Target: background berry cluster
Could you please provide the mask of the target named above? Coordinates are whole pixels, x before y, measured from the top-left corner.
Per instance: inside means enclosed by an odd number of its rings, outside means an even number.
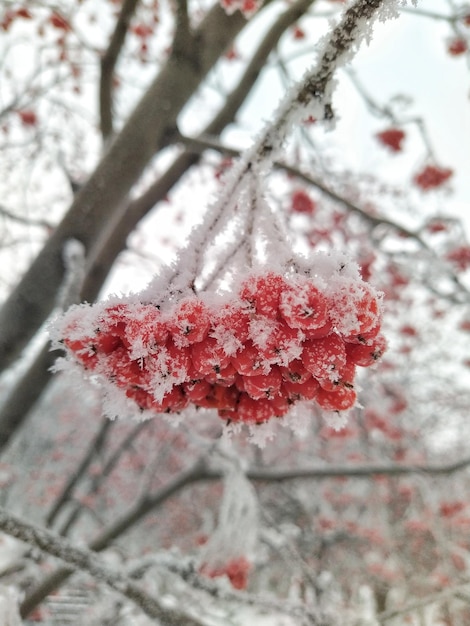
[[[184,297],[165,310],[151,303],[120,301],[90,307],[83,305],[74,307],[67,312],[58,326],[60,340],[74,360],[91,372],[107,379],[142,411],[178,413],[189,405],[213,409],[225,420],[260,423],[285,415],[294,403],[302,400],[315,401],[322,409],[339,411],[351,408],[357,402],[354,381],[357,366],[368,367],[378,359],[385,348],[385,340],[379,332],[381,319],[380,296],[362,279],[337,276],[329,282],[299,274],[287,276],[271,271],[249,275],[240,283],[236,295],[222,300],[204,294]]]

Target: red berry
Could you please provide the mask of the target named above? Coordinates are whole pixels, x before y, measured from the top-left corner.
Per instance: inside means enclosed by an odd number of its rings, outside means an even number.
[[[115,333],[110,333],[100,332],[99,329],[96,333],[94,340],[94,344],[96,348],[97,353],[101,353],[106,355],[109,354],[118,348],[124,345],[121,337],[119,332]]]
[[[299,400],[312,400],[316,398],[318,391],[320,387],[318,381],[310,375],[310,378],[302,382],[284,381],[282,387],[282,394],[288,398],[291,402],[295,402]]]
[[[381,311],[378,297],[375,291],[366,282],[356,283],[352,283],[348,281],[344,281],[336,289],[332,298],[329,313],[330,318],[339,334],[344,337],[354,336],[359,335],[363,336],[379,327],[381,319]]]
[[[159,309],[152,305],[142,305],[126,313],[128,319],[125,331],[125,338],[133,356],[136,357],[157,354],[168,338],[169,332],[167,321]],[[119,316],[119,310],[112,312],[114,317]]]
[[[227,564],[226,569],[226,573],[232,585],[236,589],[241,590],[247,588],[248,576],[249,572],[251,568],[251,564],[244,557],[240,557],[236,559],[233,559]]]
[[[293,35],[294,39],[299,40],[304,39],[305,37],[305,33],[303,29],[298,26],[295,26],[293,31]]]
[[[32,19],[32,15],[28,9],[23,7],[19,8],[15,11],[17,17],[20,17],[24,19]]]
[[[71,30],[70,24],[61,14],[54,12],[50,15],[49,20],[50,24],[55,28],[66,32]]]
[[[294,383],[302,383],[311,378],[311,373],[306,370],[301,360],[296,358],[295,360],[291,361],[288,366],[279,368],[284,381],[288,381]]]
[[[208,381],[204,380],[198,380],[194,381],[183,383],[183,389],[186,395],[190,401],[197,405],[207,397],[211,393],[212,389],[212,385]]]
[[[166,394],[161,402],[154,400],[153,399],[151,409],[160,412],[176,413],[185,409],[189,403],[189,399],[185,395],[181,385],[176,385]]]
[[[470,266],[470,246],[466,245],[462,245],[454,249],[447,253],[446,258],[460,270],[463,271],[467,270]]]
[[[293,360],[300,357],[302,351],[303,333],[297,329],[293,329],[283,323],[277,323],[269,329],[269,322],[263,325],[263,321],[260,317],[252,327],[260,324],[261,328],[258,332],[253,334],[253,342],[257,347],[262,358],[270,364],[276,364],[286,366]],[[270,331],[263,336],[262,327]]]
[[[218,386],[227,387],[232,386],[235,382],[238,376],[237,372],[231,362],[225,367],[217,371],[215,370],[205,376],[205,380],[212,384],[217,384]]]
[[[366,367],[372,365],[381,358],[386,349],[387,345],[384,335],[378,335],[370,345],[352,344],[346,344],[346,351],[348,360],[359,366]]]
[[[317,380],[322,388],[329,391],[333,391],[340,385],[350,388],[354,388],[354,383],[356,371],[356,364],[352,360],[348,360],[345,366],[340,369],[337,373],[337,380],[331,380],[331,378],[321,379]]]
[[[244,387],[246,392],[251,398],[256,399],[266,398],[271,399],[279,393],[282,381],[282,377],[278,367],[273,367],[271,371],[267,374],[248,377],[247,376],[244,382]]]
[[[342,411],[354,407],[356,400],[356,392],[350,388],[342,386],[338,386],[334,391],[330,391],[320,388],[317,394],[316,401],[323,410],[337,411]]]
[[[172,333],[175,344],[179,346],[187,346],[194,343],[201,342],[207,336],[210,326],[210,315],[209,310],[205,304],[196,298],[190,298],[180,302],[172,318],[169,323],[170,332]]]
[[[290,327],[305,330],[322,328],[328,323],[327,306],[327,300],[320,290],[309,280],[305,278],[304,282],[299,280],[296,284],[287,286],[283,291],[280,298],[279,308],[282,315]]]
[[[305,342],[302,354],[302,361],[306,369],[317,379],[323,379],[338,380],[339,373],[346,363],[346,354],[344,342],[338,335],[333,334],[323,338],[308,340]]]
[[[242,0],[240,8],[240,10],[244,15],[245,17],[249,17],[254,14],[257,10],[258,8],[258,4],[256,0]]]
[[[280,297],[282,292],[286,287],[286,282],[282,276],[273,272],[268,272],[267,274],[251,276],[243,282],[240,291],[240,298],[248,304],[257,313],[273,319],[277,318]]]
[[[270,370],[270,367],[266,360],[262,358],[259,351],[251,341],[247,341],[246,345],[235,355],[231,359],[232,364],[238,373],[243,376],[253,376],[258,375],[261,373],[265,373]]]
[[[94,369],[97,363],[98,359],[93,340],[91,338],[75,339],[64,338],[64,344],[74,355],[74,356],[84,367]]]
[[[240,397],[236,412],[236,417],[237,419],[247,423],[264,423],[277,414],[277,407],[273,402],[267,399],[263,399],[255,400],[246,394],[244,393],[240,393]]]
[[[233,411],[237,405],[239,395],[239,391],[234,386],[230,387],[221,387],[217,385],[211,385],[207,394],[199,399],[195,404],[200,407],[212,409],[228,410]]]
[[[139,23],[139,24],[134,25],[131,30],[138,38],[143,39],[147,39],[153,32],[153,28],[148,25],[143,23]]]
[[[211,337],[207,337],[204,341],[193,344],[190,348],[192,362],[196,371],[202,376],[210,375],[214,372],[219,372],[228,366],[230,362],[230,358],[226,353],[223,346],[215,339]]]
[[[153,404],[153,400],[150,394],[146,391],[140,387],[134,386],[126,389],[126,396],[134,401],[142,411],[143,410],[151,409]]]
[[[234,304],[226,305],[217,313],[212,318],[212,329],[210,332],[210,336],[216,339],[224,348],[226,353],[231,356],[238,352],[249,338],[249,327],[251,318],[250,314]]]

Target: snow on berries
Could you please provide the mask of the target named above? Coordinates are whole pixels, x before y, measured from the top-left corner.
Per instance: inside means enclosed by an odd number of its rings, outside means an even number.
[[[66,351],[68,359],[79,365],[88,377],[104,382],[113,394],[121,394],[129,411],[145,413],[145,417],[158,413],[178,413],[189,406],[216,410],[221,418],[231,423],[261,424],[283,416],[298,402],[312,401],[326,411],[344,411],[356,405],[355,375],[357,367],[370,367],[380,358],[386,347],[386,341],[380,333],[381,317],[381,296],[361,278],[358,268],[331,261],[327,255],[318,255],[318,273],[307,268],[284,272],[260,269],[242,278],[229,294],[203,293],[169,297],[167,303],[140,302],[137,296],[89,305],[74,306],[55,323],[54,338]]]

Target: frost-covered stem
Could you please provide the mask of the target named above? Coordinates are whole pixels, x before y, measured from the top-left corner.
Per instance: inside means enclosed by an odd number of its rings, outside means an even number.
[[[0,529],[9,535],[59,559],[74,568],[88,573],[99,582],[103,582],[132,601],[149,617],[161,620],[163,624],[171,624],[178,620],[178,624],[190,626],[201,626],[201,622],[186,615],[178,615],[162,606],[159,602],[137,586],[125,575],[116,570],[112,570],[102,564],[95,554],[85,548],[78,548],[68,541],[47,530],[33,525],[17,517],[10,514],[4,509],[0,507]]]
[[[314,187],[327,197],[341,205],[348,211],[357,215],[372,228],[383,226],[388,227],[398,234],[416,242],[421,248],[435,259],[440,261],[438,255],[427,243],[418,231],[410,229],[394,220],[382,216],[372,215],[353,202],[328,187],[323,183],[295,167],[279,161],[274,161],[274,166]],[[240,151],[222,144],[213,137],[202,135],[196,138],[184,137],[183,140],[189,149],[201,152],[207,149],[213,149],[227,155],[235,157],[240,156]],[[462,282],[457,274],[448,267],[445,268],[447,274],[463,297],[467,300],[470,295],[469,291]],[[461,303],[459,299],[448,294],[435,293],[440,296],[454,302]],[[283,241],[282,232],[282,226],[280,226],[281,237],[278,241]],[[205,284],[213,281],[207,280]],[[276,218],[276,214],[272,215]]]
[[[310,72],[293,88],[292,92],[281,105],[273,121],[265,127],[258,139],[234,167],[225,180],[225,186],[218,202],[213,206],[206,219],[194,232],[191,241],[191,263],[194,268],[194,277],[198,276],[202,268],[202,259],[206,241],[217,232],[223,220],[228,218],[228,213],[239,192],[243,189],[246,177],[251,173],[259,176],[260,185],[267,168],[276,156],[291,125],[295,122],[297,112],[316,102],[323,107],[324,118],[332,117],[329,94],[335,69],[348,58],[354,45],[358,43],[364,31],[364,23],[371,19],[376,11],[380,8],[384,0],[359,0],[346,10],[340,22],[334,29],[324,45],[318,62]]]
[[[247,247],[247,242],[244,240],[234,242],[231,246],[227,246],[223,258],[223,262],[219,262],[208,275],[204,278],[199,287],[200,291],[206,290],[214,284],[218,280],[223,277],[231,263],[237,256],[240,253],[244,255],[245,262],[242,266],[249,267],[249,260],[250,256]]]

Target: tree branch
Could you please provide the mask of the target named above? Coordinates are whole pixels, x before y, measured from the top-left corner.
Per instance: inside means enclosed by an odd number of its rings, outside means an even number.
[[[151,511],[159,507],[169,498],[190,484],[204,480],[206,473],[204,459],[200,458],[191,468],[182,472],[153,495],[147,496],[139,501],[127,512],[113,523],[104,529],[89,545],[89,549],[98,552],[105,549],[118,537],[129,529]],[[57,569],[42,580],[25,598],[21,606],[21,614],[24,618],[55,589],[61,585],[74,571],[68,567],[63,567]],[[213,478],[222,478],[221,474]]]
[[[114,70],[121,51],[125,41],[129,26],[139,0],[124,0],[116,24],[115,28],[110,40],[108,47],[101,60],[101,74],[99,88],[99,98],[100,128],[102,136],[104,140],[108,139],[113,133],[113,123],[112,100]]]
[[[465,458],[459,461],[446,465],[367,465],[326,467],[318,468],[281,468],[275,469],[253,468],[245,473],[247,478],[254,481],[269,482],[282,482],[301,479],[322,480],[339,477],[369,479],[374,476],[404,476],[418,474],[433,475],[450,475],[466,468],[470,465],[470,458]],[[131,509],[101,532],[89,545],[90,550],[99,551],[107,548],[116,539],[144,518],[147,514],[161,506],[166,500],[188,486],[198,482],[221,480],[223,476],[222,472],[208,468],[203,457],[190,468],[182,472],[155,493],[148,495],[135,504]],[[60,568],[45,578],[25,599],[21,608],[21,614],[24,618],[48,595],[65,581],[72,572],[69,568]]]
[[[107,419],[103,419],[95,436],[90,444],[77,468],[71,476],[45,519],[46,526],[52,526],[56,518],[64,504],[69,501],[72,493],[75,487],[84,475],[91,463],[97,452],[102,449],[107,437],[108,433],[114,422]]]
[[[88,573],[99,582],[103,582],[113,589],[133,602],[148,616],[159,620],[164,624],[174,624],[178,619],[177,623],[182,626],[203,626],[202,622],[183,613],[164,608],[157,600],[149,595],[128,578],[117,570],[112,570],[102,564],[94,553],[84,548],[78,548],[68,541],[43,528],[38,527],[10,514],[4,509],[0,507],[0,529],[9,535],[32,546],[37,548],[49,555],[58,558],[71,567]]]

